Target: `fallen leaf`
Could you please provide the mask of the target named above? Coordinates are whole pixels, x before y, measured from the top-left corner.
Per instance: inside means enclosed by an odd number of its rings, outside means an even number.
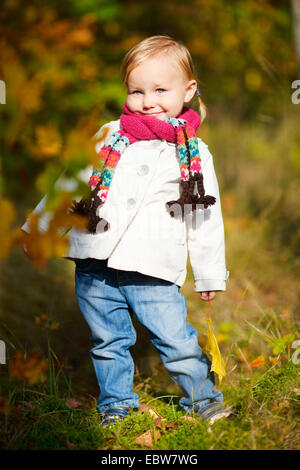
[[[66,443],[68,449],[70,450],[74,450],[75,448],[75,444],[72,443],[67,440]]]
[[[160,428],[161,429],[165,428],[164,427],[163,424],[166,420],[167,419],[160,417],[158,417],[154,419],[154,422],[155,426]]]
[[[65,401],[70,407],[75,409],[83,405],[84,404],[80,401],[75,399],[70,398],[72,399],[68,399]]]
[[[143,413],[149,413],[152,417],[156,419],[159,418],[162,420],[165,420],[161,415],[147,405],[145,404],[141,404],[139,408],[139,410]]]
[[[165,424],[164,427],[165,430],[168,430],[176,427],[174,423],[169,422]]]
[[[134,442],[138,445],[144,446],[147,447],[152,448],[154,444],[154,438],[153,431],[151,430],[149,430],[136,438]],[[157,441],[161,436],[160,432],[156,430],[155,431],[155,440]]]
[[[259,367],[264,365],[265,363],[265,359],[263,355],[260,355],[249,364],[253,367]]]

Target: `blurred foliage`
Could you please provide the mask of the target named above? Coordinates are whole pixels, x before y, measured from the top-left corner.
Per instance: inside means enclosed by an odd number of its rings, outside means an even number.
[[[191,51],[196,67],[203,99],[207,105],[209,122],[214,123],[230,119],[240,122],[260,121],[273,123],[280,119],[291,94],[291,82],[296,78],[297,64],[292,42],[292,16],[289,2],[282,0],[191,0],[187,3],[176,0],[147,0],[142,2],[135,0],[50,0],[46,3],[41,0],[31,0],[25,3],[20,0],[2,0],[0,16],[0,78],[6,83],[6,105],[0,105],[0,192],[4,197],[27,207],[35,204],[41,194],[47,192],[61,172],[77,181],[77,191],[80,186],[77,177],[78,171],[91,162],[93,157],[90,139],[102,124],[119,116],[126,94],[120,78],[120,64],[128,49],[147,36],[155,34],[168,34],[184,42]],[[293,163],[298,169],[299,149],[297,145],[293,151]]]

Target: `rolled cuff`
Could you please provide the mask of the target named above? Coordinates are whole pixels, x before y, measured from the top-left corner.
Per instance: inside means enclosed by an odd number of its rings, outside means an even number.
[[[226,274],[225,279],[195,279],[195,284],[194,291],[198,292],[211,291],[225,291],[226,289],[226,281],[228,280],[229,276],[229,271],[226,270]]]

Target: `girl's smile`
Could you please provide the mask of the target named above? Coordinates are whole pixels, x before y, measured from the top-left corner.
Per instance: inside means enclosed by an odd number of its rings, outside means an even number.
[[[185,103],[189,102],[192,98],[197,88],[197,84],[195,80],[188,80],[187,76],[176,63],[175,59],[165,54],[161,54],[145,60],[131,71],[128,78],[128,93],[126,103],[129,109],[133,112],[137,114],[150,116],[162,120],[172,117],[176,117],[180,114]]]

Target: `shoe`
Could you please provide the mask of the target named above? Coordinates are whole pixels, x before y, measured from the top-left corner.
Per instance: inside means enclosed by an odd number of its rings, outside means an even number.
[[[108,409],[105,413],[104,411],[103,415],[104,415],[100,425],[103,427],[108,427],[113,425],[121,421],[127,416],[130,409],[129,407],[116,407]]]
[[[226,408],[222,403],[218,402],[213,402],[204,407],[197,410],[197,414],[201,417],[203,421],[207,421],[210,425],[214,424],[215,422],[225,418],[230,419],[238,415],[234,412],[232,408],[228,406]]]

